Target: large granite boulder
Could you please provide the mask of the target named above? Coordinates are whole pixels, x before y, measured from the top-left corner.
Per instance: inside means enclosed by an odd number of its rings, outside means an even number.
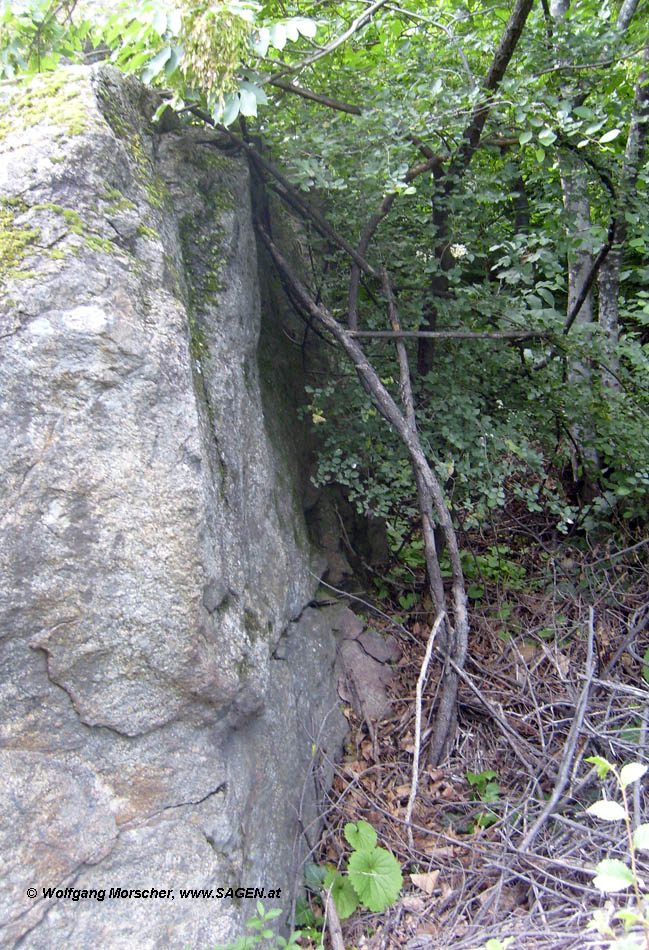
[[[335,616],[310,606],[317,570],[304,526],[295,444],[297,417],[266,362],[260,386],[258,349],[260,314],[257,263],[246,166],[211,145],[209,132],[190,128],[164,133],[151,127],[152,94],[110,68],[63,70],[4,90],[0,115],[0,480],[3,501],[0,525],[0,817],[0,934],[8,948],[203,948],[233,937],[251,908],[247,900],[181,896],[180,889],[259,887],[278,892],[269,900],[287,908],[302,840],[299,827],[315,830],[317,786],[327,781],[327,761],[343,733],[333,680]]]

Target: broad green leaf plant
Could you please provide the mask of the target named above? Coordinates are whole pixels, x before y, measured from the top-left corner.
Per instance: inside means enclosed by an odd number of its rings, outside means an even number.
[[[331,892],[339,919],[347,919],[359,906],[378,913],[395,903],[400,893],[403,881],[400,867],[395,857],[387,850],[378,846],[376,830],[367,821],[360,820],[356,823],[349,822],[345,825],[344,834],[352,849],[347,862],[346,873],[334,867],[322,867],[312,864],[307,870],[307,882],[312,888]]]
[[[603,798],[590,805],[586,812],[601,820],[624,823],[629,862],[613,858],[604,859],[597,864],[593,884],[604,893],[616,893],[632,888],[635,900],[615,911],[611,904],[594,912],[592,925],[601,935],[610,938],[609,950],[649,950],[649,894],[646,883],[640,877],[637,864],[637,851],[649,851],[649,824],[641,824],[633,829],[627,793],[628,786],[640,780],[647,772],[648,766],[639,762],[628,763],[619,769],[603,757],[594,756],[585,760],[596,766],[599,779],[604,780],[609,773],[614,775],[621,797],[621,802]],[[615,920],[623,924],[624,934],[618,935],[612,925]]]

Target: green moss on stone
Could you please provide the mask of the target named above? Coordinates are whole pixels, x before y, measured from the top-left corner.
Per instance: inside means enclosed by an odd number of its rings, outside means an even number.
[[[79,236],[85,245],[93,250],[111,254],[121,253],[121,249],[112,241],[101,236],[87,228],[80,214],[74,210],[52,203],[48,202],[35,205],[34,210],[46,210],[62,216],[65,222],[69,233]],[[54,258],[66,256],[64,251],[51,251],[48,256]]]
[[[39,238],[41,232],[37,229],[20,227],[16,222],[16,217],[26,209],[22,202],[12,204],[8,201],[1,201],[0,206],[0,283],[9,278],[24,278],[34,273],[25,269],[23,263],[24,259],[30,255],[32,247]]]
[[[221,251],[220,240],[222,233],[215,221],[213,233],[201,232],[193,215],[187,215],[180,220],[179,233],[189,286],[190,306],[193,311],[203,309],[222,288],[222,272],[225,261]]]
[[[110,254],[115,254],[119,252],[118,247],[110,240],[91,233],[84,234],[84,239],[87,246],[93,250]]]
[[[100,196],[101,200],[105,202],[107,206],[105,210],[109,213],[116,213],[127,210],[136,210],[137,206],[134,202],[127,198],[117,188],[107,188]]]
[[[0,142],[9,133],[15,134],[40,124],[54,125],[59,129],[60,135],[67,138],[77,136],[87,129],[89,122],[88,110],[81,96],[82,88],[82,78],[76,69],[63,67],[53,72],[38,75],[16,92],[0,110]]]
[[[156,230],[149,227],[141,223],[137,230],[137,236],[143,238],[153,241],[160,242],[160,236]]]

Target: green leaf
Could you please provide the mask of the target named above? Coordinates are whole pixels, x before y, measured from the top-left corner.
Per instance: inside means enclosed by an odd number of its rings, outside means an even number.
[[[253,91],[249,89],[241,88],[239,93],[240,97],[239,109],[242,115],[247,116],[257,116],[257,98]]]
[[[538,138],[543,146],[549,146],[555,141],[557,137],[555,133],[551,129],[545,128],[539,133]]]
[[[625,815],[625,810],[619,803],[611,800],[599,800],[588,807],[587,812],[601,819],[612,821],[624,819]]]
[[[175,46],[171,48],[171,54],[165,65],[165,77],[169,80],[182,60],[184,55],[184,48],[181,46]]]
[[[293,42],[297,41],[299,37],[299,33],[296,25],[294,20],[288,20],[284,25],[287,39]]]
[[[182,27],[182,12],[178,9],[170,11],[167,15],[167,27],[172,35],[177,36],[180,34]]]
[[[251,82],[243,80],[240,84],[240,92],[244,90],[251,93],[255,97],[257,104],[268,104],[268,99],[266,93],[261,87]]]
[[[533,133],[529,130],[527,130],[519,135],[519,144],[524,145],[531,141],[533,137]]]
[[[320,887],[324,882],[327,875],[327,869],[324,867],[314,863],[310,863],[306,866],[304,875],[306,884],[311,888],[318,891]]]
[[[614,919],[618,919],[623,921],[626,930],[628,931],[633,924],[640,923],[643,921],[643,917],[639,914],[633,911],[625,909],[620,909],[613,915]]]
[[[171,48],[167,46],[158,52],[145,68],[142,73],[142,81],[148,83],[160,73],[171,56]]]
[[[338,916],[342,919],[349,917],[357,908],[359,901],[357,894],[349,878],[335,871],[335,876],[332,882],[327,885],[327,890],[330,886],[332,896],[334,900]]]
[[[253,50],[257,56],[262,57],[266,56],[270,43],[270,30],[263,26],[253,37],[251,43]]]
[[[156,9],[151,24],[157,34],[161,37],[163,36],[167,28],[167,12],[161,9]]]
[[[373,912],[381,912],[396,901],[402,886],[402,876],[400,866],[392,854],[380,847],[372,850],[357,850],[351,856],[348,864],[349,878],[361,902]]]
[[[618,137],[621,133],[621,130],[618,128],[614,128],[603,135],[598,140],[599,144],[604,144],[612,141]]]
[[[597,864],[597,872],[593,880],[594,885],[600,890],[606,893],[612,893],[625,889],[633,884],[633,876],[631,871],[628,866],[618,859],[606,859]]]
[[[624,788],[641,778],[647,771],[647,766],[638,762],[633,762],[623,766],[620,771],[620,785]]]
[[[537,160],[538,163],[543,163],[545,158],[545,153],[543,149],[544,148],[537,148],[535,151],[535,156]]]
[[[635,847],[640,850],[649,850],[649,824],[644,823],[638,826],[635,830],[633,836],[633,842]]]
[[[351,846],[356,850],[371,850],[375,848],[377,844],[377,835],[375,829],[368,822],[361,819],[357,824],[350,822],[346,823],[344,830],[344,835]]]
[[[231,93],[226,99],[224,104],[223,115],[221,120],[226,127],[230,125],[235,120],[239,113],[240,107],[240,101],[238,93]]]
[[[604,758],[600,756],[590,756],[592,757],[587,757],[585,761],[596,766],[598,777],[600,780],[605,778],[613,765]]]
[[[277,50],[283,50],[286,44],[286,31],[283,24],[279,23],[275,23],[270,28],[270,42]]]
[[[293,21],[301,35],[308,38],[312,38],[315,37],[317,30],[317,24],[313,19],[301,17],[295,17]]]

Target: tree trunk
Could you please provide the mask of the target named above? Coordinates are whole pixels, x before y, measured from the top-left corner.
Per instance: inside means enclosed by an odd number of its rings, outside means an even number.
[[[608,366],[602,369],[602,384],[617,392],[620,388],[617,349],[619,338],[619,292],[622,251],[628,228],[625,213],[629,208],[635,191],[639,172],[645,157],[649,127],[649,44],[644,51],[643,66],[636,85],[631,122],[626,147],[621,179],[618,191],[615,214],[614,245],[601,267],[599,274],[599,324],[603,334],[606,347],[606,359]],[[620,27],[621,11],[617,21]]]

